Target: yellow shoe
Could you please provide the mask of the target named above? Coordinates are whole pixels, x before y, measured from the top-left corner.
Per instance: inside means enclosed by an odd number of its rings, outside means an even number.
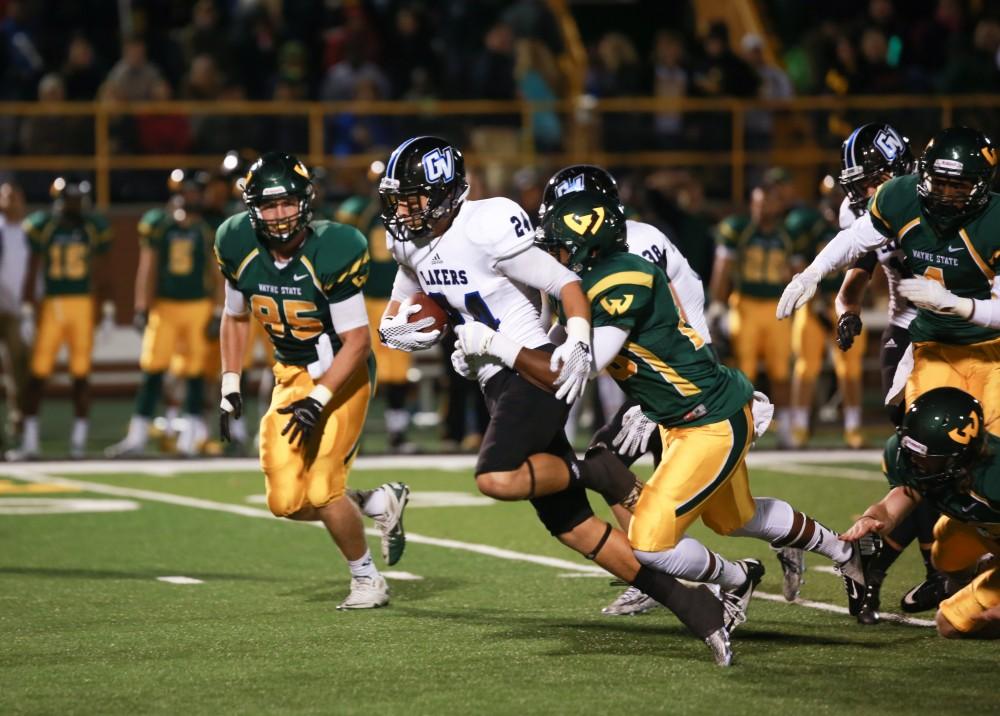
[[[860,430],[853,430],[845,431],[844,436],[844,443],[851,449],[862,449],[866,447],[865,439]]]

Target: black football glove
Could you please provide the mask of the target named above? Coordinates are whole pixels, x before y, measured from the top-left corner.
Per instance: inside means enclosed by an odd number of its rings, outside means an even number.
[[[308,396],[290,404],[285,407],[277,409],[278,414],[290,414],[291,418],[283,429],[281,435],[288,435],[289,444],[295,447],[297,443],[301,446],[308,441],[319,422],[324,406],[314,398]]]
[[[230,416],[234,420],[240,419],[242,412],[242,400],[240,392],[232,392],[223,396],[220,405],[220,439],[224,442],[232,442],[230,431]]]
[[[850,312],[846,312],[839,318],[837,326],[837,342],[840,349],[846,352],[851,348],[854,342],[854,338],[861,333],[863,326],[861,318],[858,313]]]
[[[144,310],[135,311],[133,318],[133,326],[140,334],[144,333],[148,322],[148,311]]]

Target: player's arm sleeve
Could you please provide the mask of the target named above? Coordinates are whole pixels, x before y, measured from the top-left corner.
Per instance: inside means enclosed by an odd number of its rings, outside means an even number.
[[[594,370],[598,372],[604,369],[619,354],[627,339],[628,331],[615,326],[603,325],[594,328],[592,346],[594,366]]]
[[[227,280],[225,282],[225,298],[224,309],[227,314],[233,316],[245,316],[248,312],[248,308],[244,295],[238,290]]]
[[[468,238],[491,258],[494,268],[501,261],[509,259],[534,247],[534,231],[526,212],[515,202],[505,198],[494,198],[487,200],[488,204],[479,208],[477,214],[470,222],[468,228]]]
[[[335,332],[341,334],[354,329],[369,325],[368,316],[363,295],[362,293],[355,293],[346,299],[330,305],[330,312]]]
[[[344,246],[350,242],[350,250],[345,252],[347,257],[346,261],[342,261],[329,272],[321,272],[320,279],[323,291],[331,303],[338,303],[356,294],[360,294],[368,278],[370,267],[367,239],[356,229],[351,229],[351,237],[335,237]]]
[[[874,251],[869,251],[857,259],[851,268],[861,269],[872,275],[874,274],[878,261],[877,253]]]
[[[807,270],[818,273],[824,276],[847,266],[868,252],[878,248],[887,242],[888,238],[874,228],[870,214],[865,214],[849,227],[837,233],[816,257],[809,266]]]
[[[415,294],[421,291],[420,284],[409,268],[399,265],[394,280],[390,296],[390,300],[402,303]]]
[[[514,256],[497,262],[496,269],[505,276],[519,283],[538,289],[546,294],[558,297],[561,291],[567,284],[580,280],[579,276],[560,264],[552,256],[535,246],[532,246]]]

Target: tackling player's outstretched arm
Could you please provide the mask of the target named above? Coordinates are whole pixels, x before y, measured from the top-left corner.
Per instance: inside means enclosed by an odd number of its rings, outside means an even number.
[[[224,441],[230,441],[229,418],[239,419],[242,412],[242,403],[240,389],[240,381],[244,352],[249,338],[250,324],[250,315],[244,296],[225,279],[225,302],[220,325],[220,337],[221,367],[220,438]]]
[[[838,319],[836,340],[840,349],[845,352],[852,347],[855,337],[861,333],[863,325],[860,315],[862,298],[872,275],[873,266],[869,268],[869,262],[865,260],[870,257],[871,262],[878,263],[873,252],[869,252],[847,272],[835,299],[835,303]]]
[[[847,542],[855,541],[872,532],[883,534],[890,534],[900,522],[904,518],[918,505],[921,499],[917,491],[901,486],[896,486],[882,500],[870,506],[851,528],[839,536],[840,540]]]

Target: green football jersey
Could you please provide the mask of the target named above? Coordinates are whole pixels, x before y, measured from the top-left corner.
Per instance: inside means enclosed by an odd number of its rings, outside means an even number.
[[[818,209],[802,205],[791,210],[785,220],[785,229],[791,237],[797,253],[804,257],[805,261],[811,261],[839,231],[828,221]],[[838,292],[843,280],[843,272],[827,275],[820,283],[818,289],[821,294],[834,295]]]
[[[108,222],[103,216],[92,212],[85,213],[79,222],[68,222],[50,211],[41,211],[30,214],[24,221],[22,226],[29,240],[31,251],[43,257],[45,294],[49,296],[90,294],[92,286],[93,257],[110,250],[112,236]]]
[[[371,258],[369,277],[364,289],[365,295],[372,298],[386,299],[390,297],[397,269],[397,265],[388,248],[385,227],[381,217],[381,205],[379,199],[368,196],[357,195],[348,198],[339,206],[336,216],[338,222],[354,226],[360,230],[368,239],[369,254]]]
[[[196,300],[212,297],[212,281],[209,272],[211,265],[209,259],[214,233],[209,223],[199,220],[186,227],[175,221],[164,209],[154,209],[145,213],[138,224],[140,245],[154,249],[157,257],[156,297],[176,300]]]
[[[1000,438],[987,433],[987,458],[972,468],[972,481],[967,493],[954,487],[937,492],[931,497],[924,497],[939,511],[961,522],[992,524],[1000,525]],[[905,486],[908,467],[900,458],[899,436],[894,434],[886,442],[883,459],[883,471],[891,487]]]
[[[918,175],[912,174],[891,179],[879,187],[869,204],[872,223],[882,235],[896,240],[905,256],[905,265],[913,275],[922,276],[939,282],[957,296],[978,299],[991,299],[994,276],[1000,266],[1000,196],[992,194],[985,210],[963,227],[948,235],[939,236],[922,213],[917,191]],[[969,344],[992,340],[1000,337],[1000,330],[977,326],[959,317],[920,309],[909,327],[913,342],[934,341],[951,344]]]
[[[732,216],[723,220],[717,227],[717,238],[719,243],[732,253],[734,265],[734,291],[746,296],[770,299],[779,298],[792,274],[790,267],[793,257],[798,254],[792,238],[783,225],[765,233],[747,216]]]
[[[276,265],[266,247],[257,237],[246,211],[227,219],[216,233],[215,251],[223,276],[245,296],[253,314],[266,329],[275,348],[275,356],[281,363],[303,366],[317,360],[316,343],[321,334],[328,333],[335,352],[341,344],[333,328],[330,306],[361,292],[368,276],[369,258],[365,238],[355,228],[325,221],[312,221],[309,225],[309,234],[294,257],[283,268]]]
[[[597,263],[582,273],[582,287],[591,302],[593,327],[613,326],[629,332],[620,354],[612,361],[607,370],[630,399],[638,401],[646,415],[665,427],[702,425],[728,419],[746,406],[753,393],[753,386],[742,373],[721,365],[699,334],[682,318],[667,277],[658,267],[638,256],[622,252]]]

